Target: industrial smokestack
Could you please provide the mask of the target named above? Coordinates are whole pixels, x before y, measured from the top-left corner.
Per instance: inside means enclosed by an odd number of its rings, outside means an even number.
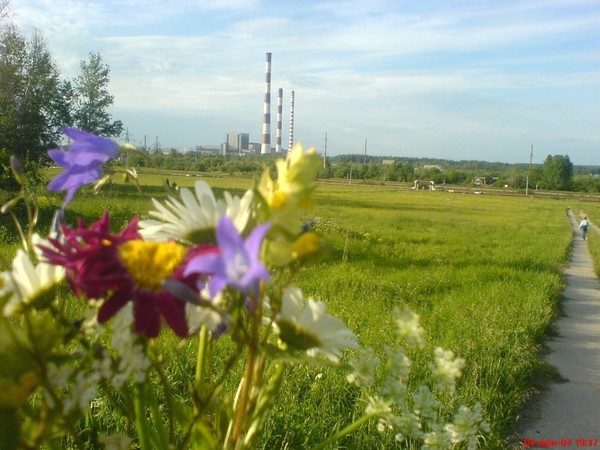
[[[288,151],[291,151],[292,148],[294,143],[294,92],[292,89],[290,96],[290,116],[289,137],[289,142]]]
[[[262,135],[261,154],[266,154],[271,152],[270,131],[270,98],[271,76],[271,53],[266,53],[265,76],[265,94],[264,103],[263,126]]]
[[[282,149],[282,135],[281,137],[282,129],[282,111],[283,89],[279,88],[278,92],[277,113],[277,120],[276,141],[276,145],[275,149],[276,153],[281,153]]]

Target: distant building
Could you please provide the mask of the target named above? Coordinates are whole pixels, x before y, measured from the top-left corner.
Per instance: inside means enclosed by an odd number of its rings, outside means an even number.
[[[226,136],[226,149],[227,153],[234,152],[240,154],[249,150],[249,133],[228,132]]]

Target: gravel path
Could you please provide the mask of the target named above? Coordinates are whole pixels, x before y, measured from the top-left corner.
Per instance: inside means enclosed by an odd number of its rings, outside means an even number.
[[[564,314],[557,322],[558,336],[547,341],[550,352],[545,359],[557,368],[567,382],[550,384],[534,408],[537,411],[519,433],[519,448],[587,448],[600,450],[600,284],[594,272],[592,262],[586,241],[582,240],[577,221],[569,210],[569,217],[575,233],[570,264],[565,270],[567,284],[564,294]],[[599,229],[593,226],[588,234],[591,239],[600,239]]]

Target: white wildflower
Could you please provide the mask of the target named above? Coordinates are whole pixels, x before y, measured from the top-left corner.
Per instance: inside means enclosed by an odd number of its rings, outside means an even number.
[[[358,348],[357,337],[348,329],[340,319],[326,313],[326,308],[325,304],[309,298],[307,303],[305,304],[301,290],[295,287],[287,287],[284,292],[282,299],[281,310],[275,319],[274,327],[280,338],[284,343],[293,348],[306,351],[309,356],[314,357],[319,353],[324,355],[333,362],[338,362],[344,348]]]
[[[445,425],[445,430],[449,437],[452,443],[467,442],[467,446],[468,450],[475,450],[478,446],[478,440],[480,431],[487,432],[490,430],[488,422],[484,421],[482,411],[481,403],[476,403],[472,409],[462,405],[454,417],[454,423]]]
[[[444,450],[452,448],[452,444],[449,439],[446,433],[442,431],[431,431],[424,434],[423,440],[423,444],[421,447],[422,450]]]
[[[380,364],[380,359],[376,357],[372,348],[368,348],[361,350],[357,358],[350,359],[349,363],[353,370],[347,377],[347,381],[351,384],[364,388],[368,388],[374,385],[376,380],[376,371]]]
[[[104,446],[104,450],[129,450],[131,447],[131,439],[121,434],[109,435],[104,434],[100,436],[100,441]]]
[[[228,192],[224,192],[224,199],[216,199],[212,190],[206,182],[200,180],[195,183],[195,196],[188,188],[181,188],[180,193],[181,201],[169,196],[164,205],[154,199],[152,200],[157,210],[148,212],[153,219],[139,221],[140,233],[146,240],[159,241],[173,239],[193,244],[206,242],[205,232],[214,233],[219,218],[224,215],[230,218],[238,231],[243,232],[251,215],[251,207],[253,199],[253,190],[248,190],[241,199],[237,196],[233,196]]]
[[[438,416],[438,411],[442,404],[431,392],[427,386],[420,385],[416,392],[414,392],[412,396],[413,404],[413,409],[415,413],[424,418],[436,420]]]
[[[48,296],[52,294],[55,287],[63,280],[65,273],[64,268],[43,262],[34,263],[23,249],[19,249],[12,265],[12,270],[7,271],[0,274],[0,297],[8,295],[8,302],[4,305],[3,314],[7,317],[13,316],[22,310],[25,305],[52,300]],[[39,262],[42,255],[38,245],[52,246],[35,233],[32,238],[33,245],[36,256]]]
[[[87,375],[83,372],[77,372],[77,373],[73,382],[66,393],[63,403],[63,414],[69,415],[77,406],[81,412],[87,411],[91,401],[97,396],[97,384],[100,379],[100,375],[96,372]]]
[[[419,323],[419,316],[407,307],[402,310],[397,309],[395,310],[396,318],[396,331],[398,338],[403,339],[409,347],[423,346],[424,342],[423,336],[425,332]]]
[[[117,313],[113,319],[113,334],[111,340],[111,345],[118,353],[120,360],[117,368],[118,373],[113,376],[112,381],[113,385],[118,388],[122,387],[130,376],[133,376],[135,382],[140,383],[146,379],[146,373],[151,365],[151,360],[145,355],[144,346],[138,340],[138,336],[133,332],[132,327],[134,320],[132,303],[129,303]]]
[[[406,397],[407,393],[407,388],[406,383],[408,380],[410,369],[412,362],[405,353],[402,347],[394,349],[386,348],[386,352],[388,358],[381,388],[381,392],[385,397],[393,399],[397,403],[402,403]]]
[[[441,391],[447,390],[452,393],[454,392],[456,379],[461,376],[465,361],[461,358],[456,358],[453,352],[449,350],[445,350],[437,346],[434,353],[435,364],[430,364],[430,369],[437,388]]]
[[[225,321],[226,323],[230,317],[224,317],[223,314],[214,309],[209,307],[201,306],[186,302],[185,308],[186,310],[186,317],[190,334],[196,333],[203,324],[209,331],[213,332]],[[208,285],[199,294],[202,299],[210,303],[217,308],[222,308],[224,305],[223,292],[217,293],[215,297],[211,299],[208,288]]]

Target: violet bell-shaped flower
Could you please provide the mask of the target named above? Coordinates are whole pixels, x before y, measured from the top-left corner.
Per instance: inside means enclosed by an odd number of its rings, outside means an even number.
[[[252,291],[257,291],[261,280],[268,281],[269,275],[267,268],[259,259],[262,242],[271,225],[269,222],[257,226],[245,240],[238,231],[229,217],[222,215],[217,224],[216,233],[216,239],[220,252],[200,255],[193,258],[188,263],[184,273],[185,277],[193,273],[210,274],[211,278],[208,283],[209,293],[212,298],[228,285],[241,292],[248,293]]]
[[[53,149],[49,150],[48,154],[53,161],[66,170],[57,176],[48,184],[48,188],[53,191],[61,191],[66,190],[67,194],[63,206],[63,210],[71,200],[79,187],[92,183],[100,178],[103,174],[101,167],[104,163],[116,156],[118,152],[118,146],[114,141],[89,133],[72,128],[66,128],[62,131],[73,140],[68,151]]]

